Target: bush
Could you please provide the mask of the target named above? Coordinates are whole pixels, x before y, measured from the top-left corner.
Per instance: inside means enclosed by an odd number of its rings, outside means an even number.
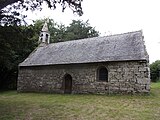
[[[150,65],[150,69],[151,71],[150,70],[151,76],[151,81],[153,82],[157,82],[159,80],[160,76],[160,60],[158,60],[156,61],[151,64]]]

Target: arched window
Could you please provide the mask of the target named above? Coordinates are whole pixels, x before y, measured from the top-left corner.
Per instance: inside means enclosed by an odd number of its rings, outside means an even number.
[[[48,43],[48,39],[49,35],[47,33],[46,36],[45,42]]]
[[[99,81],[103,81],[108,82],[108,69],[107,71],[106,67],[102,66],[103,67],[99,67],[97,70],[97,80]]]

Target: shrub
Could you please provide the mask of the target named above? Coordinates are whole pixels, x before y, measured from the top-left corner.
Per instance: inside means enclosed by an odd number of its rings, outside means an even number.
[[[151,64],[150,65],[150,69],[151,71],[150,70],[151,76],[151,81],[153,82],[157,82],[159,80],[160,76],[160,60],[158,60],[156,61]]]

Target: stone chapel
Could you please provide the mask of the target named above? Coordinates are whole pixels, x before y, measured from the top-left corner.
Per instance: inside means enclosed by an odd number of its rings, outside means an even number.
[[[113,35],[102,37],[96,37],[83,39],[64,42],[54,43],[50,43],[50,35],[48,30],[47,23],[45,23],[42,29],[39,39],[39,45],[23,62],[19,64],[19,70],[17,88],[17,92],[37,92],[60,93],[69,93],[75,94],[75,93],[106,94],[124,94],[145,93],[149,93],[150,89],[150,79],[149,58],[144,43],[144,39],[142,31],[137,31],[120,34]]]

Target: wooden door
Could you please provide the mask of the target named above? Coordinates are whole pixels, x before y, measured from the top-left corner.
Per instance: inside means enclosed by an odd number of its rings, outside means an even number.
[[[71,92],[72,94],[72,79],[71,75],[67,74],[66,76],[65,74],[64,81],[65,82],[64,89],[64,93],[70,94]]]

